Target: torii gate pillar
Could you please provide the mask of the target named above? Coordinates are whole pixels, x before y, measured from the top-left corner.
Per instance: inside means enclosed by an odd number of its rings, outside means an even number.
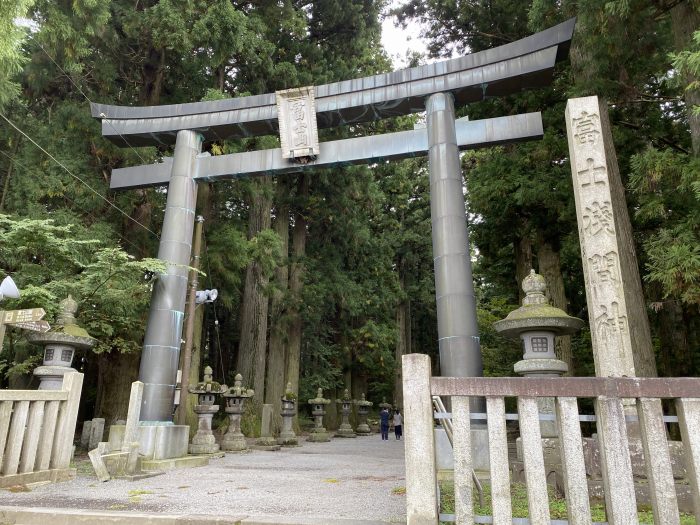
[[[154,284],[138,379],[144,383],[143,399],[141,409],[141,420],[152,422],[172,422],[172,417],[175,387],[173,380],[177,377],[191,250],[197,190],[195,178],[197,171],[197,155],[201,152],[202,138],[198,133],[188,130],[179,130],[177,135],[158,254],[158,258],[168,263],[167,272],[159,276]]]
[[[455,125],[454,99],[451,93],[437,93],[427,98],[426,106],[433,252],[440,361],[440,375],[458,377],[483,376],[482,362],[478,332],[476,308],[463,189],[463,183]]]

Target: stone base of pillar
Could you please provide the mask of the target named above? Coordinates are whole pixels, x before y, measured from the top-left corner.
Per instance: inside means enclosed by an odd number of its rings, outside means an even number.
[[[220,448],[220,445],[216,443],[195,443],[196,435],[193,439],[193,443],[189,445],[188,450],[189,454],[199,455],[202,454],[213,454],[219,452]]]
[[[247,443],[243,434],[226,434],[223,438],[221,444],[221,450],[228,451],[243,451],[248,450]]]
[[[281,446],[277,444],[276,438],[269,436],[261,436],[256,440],[255,444],[252,448],[256,450],[277,451],[281,449]]]
[[[367,435],[371,434],[371,430],[368,424],[364,423],[359,425],[358,426],[356,430],[356,434],[361,435]]]
[[[357,437],[351,426],[347,425],[348,426],[342,425],[341,425],[339,429],[336,431],[335,437],[348,438],[353,438]]]
[[[324,431],[312,431],[307,438],[307,442],[330,442],[330,436],[327,431],[323,430]]]
[[[139,426],[138,432],[139,452],[146,460],[164,460],[177,458],[187,457],[190,427],[187,425],[173,425],[172,423],[162,422],[154,423],[142,422]]]
[[[292,432],[288,433],[282,432],[277,440],[277,443],[282,446],[288,447],[293,446],[299,446],[298,437]]]

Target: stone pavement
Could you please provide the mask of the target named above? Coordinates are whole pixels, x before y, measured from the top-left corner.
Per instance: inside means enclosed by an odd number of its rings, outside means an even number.
[[[378,434],[354,439],[335,439],[328,443],[303,443],[302,447],[284,448],[278,452],[254,451],[243,453],[227,453],[225,457],[212,459],[208,467],[174,470],[162,475],[137,481],[113,480],[103,483],[98,482],[87,459],[77,458],[78,477],[72,481],[34,487],[28,492],[0,491],[0,523],[24,525],[84,523],[185,524],[196,525],[233,523],[306,525],[315,524],[405,523],[405,504],[404,441],[381,441]],[[33,508],[34,512],[26,512],[19,507]]]

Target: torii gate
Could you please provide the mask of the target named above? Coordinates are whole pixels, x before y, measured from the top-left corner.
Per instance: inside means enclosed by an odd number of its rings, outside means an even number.
[[[506,45],[438,63],[298,90],[312,96],[303,99],[305,115],[300,115],[303,128],[325,128],[426,111],[427,128],[389,134],[318,143],[301,140],[302,152],[293,148],[264,150],[211,157],[200,155],[203,141],[273,134],[294,122],[286,112],[277,110],[286,103],[282,92],[216,101],[145,107],[124,107],[91,103],[92,116],[102,120],[102,135],[121,146],[175,144],[174,156],[161,163],[112,170],[111,189],[122,189],[168,185],[168,193],[158,258],[170,263],[167,272],[159,276],[153,290],[139,374],[144,386],[141,421],[171,422],[180,347],[195,210],[197,182],[264,174],[271,175],[428,154],[430,173],[431,213],[441,374],[460,377],[483,375],[459,154],[459,150],[541,138],[543,134],[540,112],[475,121],[455,120],[454,106],[550,84],[555,64],[567,56],[575,19]],[[282,135],[282,146],[290,139]],[[297,162],[300,154],[307,163]]]

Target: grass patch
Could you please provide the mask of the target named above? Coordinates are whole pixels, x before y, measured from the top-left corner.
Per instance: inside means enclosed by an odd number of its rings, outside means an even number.
[[[340,483],[340,480],[333,478],[330,478],[322,480],[327,483]]]
[[[511,488],[511,501],[513,518],[523,518],[528,517],[528,507],[526,485],[522,483],[512,483]],[[567,504],[565,499],[557,496],[550,485],[548,486],[549,498],[549,506],[551,519],[567,520]],[[442,483],[440,487],[440,508],[442,513],[454,514],[454,487],[452,483]],[[479,506],[478,495],[474,490],[473,495],[474,514],[479,515],[491,515],[491,490],[489,485],[483,484],[484,506]],[[606,521],[605,509],[603,504],[592,504],[591,508],[592,522],[602,522]],[[641,508],[638,512],[639,523],[654,524],[653,511],[649,508]],[[696,523],[694,515],[681,512],[680,519],[681,525],[692,525]],[[448,522],[440,522],[447,524]]]
[[[128,493],[129,499],[129,503],[133,504],[137,504],[141,502],[141,496],[154,493],[153,491],[136,489],[134,490],[129,490]]]
[[[12,493],[32,492],[31,491],[31,490],[27,485],[21,484],[20,485],[16,485],[8,487],[6,490]]]
[[[393,488],[391,492],[392,492],[393,495],[405,495],[406,493],[406,487],[400,486],[402,487],[397,487]]]

